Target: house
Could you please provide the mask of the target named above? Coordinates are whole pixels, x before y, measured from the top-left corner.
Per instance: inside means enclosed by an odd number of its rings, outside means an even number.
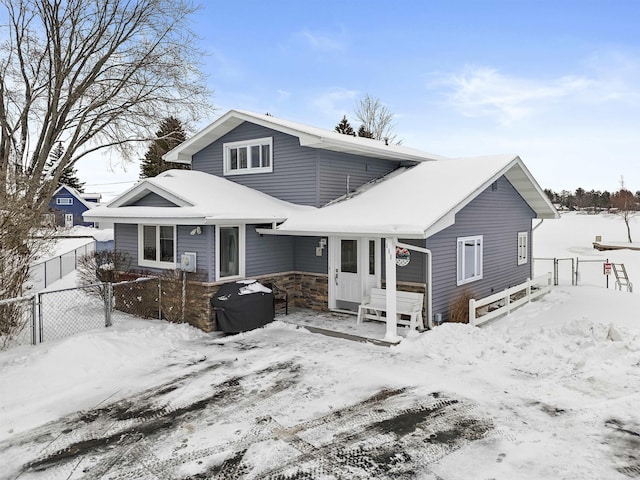
[[[185,253],[195,257],[196,272],[188,275],[202,287],[202,297],[213,294],[221,283],[249,277],[277,283],[299,305],[322,310],[354,311],[372,287],[386,287],[389,312],[395,311],[395,289],[425,293],[424,317],[432,327],[434,318],[448,319],[449,304],[467,290],[480,297],[523,282],[532,275],[531,246],[532,219],[555,219],[559,215],[520,158],[515,154],[453,159],[366,138],[358,138],[252,112],[232,110],[164,156],[167,161],[189,164],[193,170],[173,170],[140,182],[108,204],[85,212],[85,221],[114,222],[116,249],[127,252],[138,270],[155,273],[180,268]],[[201,311],[205,321],[197,324],[212,329],[211,312]],[[393,337],[394,322],[389,322],[387,336]]]
[[[54,193],[49,204],[49,212],[46,214],[48,218],[48,223],[69,228],[77,225],[92,226],[95,224],[83,220],[82,214],[97,205],[101,198],[101,194],[82,193],[70,186],[60,185]]]

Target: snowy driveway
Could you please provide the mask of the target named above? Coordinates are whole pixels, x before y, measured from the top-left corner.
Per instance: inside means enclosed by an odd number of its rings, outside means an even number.
[[[637,296],[588,287],[559,289],[497,323],[482,329],[451,324],[405,339],[398,347],[385,348],[317,335],[279,322],[249,333],[223,338],[208,335],[189,327],[154,321],[133,321],[32,347],[20,347],[0,354],[0,478],[41,479],[216,479],[385,479],[462,480],[617,479],[640,478],[640,333]]]
[[[181,365],[181,374],[159,385],[121,400],[67,416],[0,444],[2,455],[21,459],[8,475],[23,478],[225,478],[415,478],[428,473],[430,464],[466,444],[493,436],[493,421],[481,413],[473,402],[451,394],[412,387],[379,387],[372,391],[354,392],[354,400],[343,402],[323,389],[322,377],[329,373],[328,369],[294,348],[272,345],[259,338],[238,337],[221,340],[201,340],[198,357],[191,356],[190,363]],[[301,334],[285,327],[277,333],[295,342]],[[312,343],[325,342],[329,348],[334,340],[302,333]],[[367,347],[374,356],[376,347]]]

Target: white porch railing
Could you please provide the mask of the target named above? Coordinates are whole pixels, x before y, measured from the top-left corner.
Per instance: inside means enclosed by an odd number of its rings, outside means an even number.
[[[548,273],[533,280],[529,279],[524,283],[510,288],[479,300],[469,299],[469,323],[475,327],[497,317],[510,313],[510,311],[534,299],[547,293],[551,290],[552,282],[552,274]],[[487,306],[487,311],[478,316],[477,310]],[[488,305],[495,307],[489,311]],[[516,296],[516,300],[512,300],[512,296]]]

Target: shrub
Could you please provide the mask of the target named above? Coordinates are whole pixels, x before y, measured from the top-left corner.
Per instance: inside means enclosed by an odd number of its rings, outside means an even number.
[[[78,274],[81,285],[90,285],[99,282],[115,282],[119,281],[120,275],[128,270],[131,262],[128,254],[124,252],[116,250],[104,250],[100,251],[95,251],[80,258],[78,265]]]
[[[463,290],[455,297],[452,300],[449,307],[449,322],[462,323],[469,323],[469,300],[473,297],[472,293],[467,290]]]

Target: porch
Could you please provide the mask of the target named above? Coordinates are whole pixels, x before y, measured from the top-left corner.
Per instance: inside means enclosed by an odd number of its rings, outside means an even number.
[[[369,343],[380,346],[391,346],[397,343],[384,340],[386,333],[386,322],[374,321],[367,321],[357,324],[357,318],[356,314],[341,313],[329,311],[319,311],[296,307],[289,311],[288,315],[279,312],[274,319],[305,328],[314,333],[345,339],[358,342]],[[399,341],[406,336],[410,331],[409,327],[398,325],[397,332]]]

